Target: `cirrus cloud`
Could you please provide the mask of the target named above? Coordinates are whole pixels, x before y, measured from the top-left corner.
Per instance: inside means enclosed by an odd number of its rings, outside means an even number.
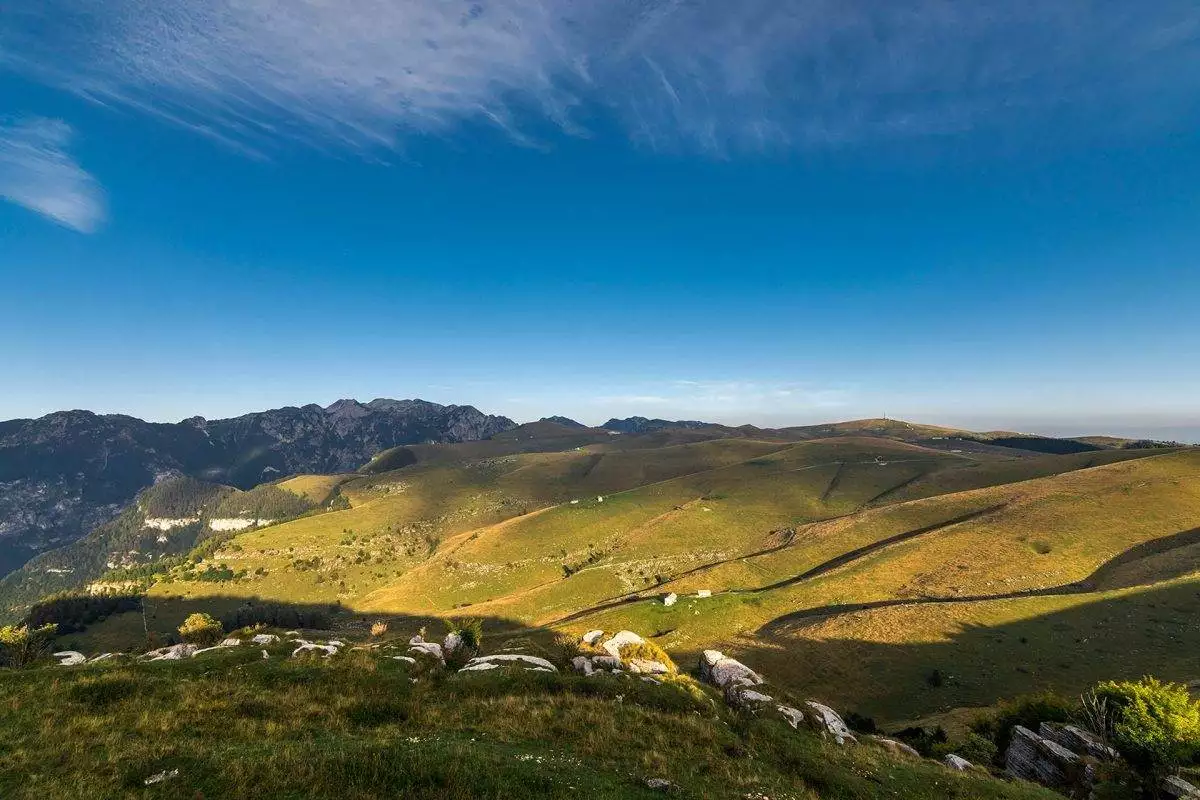
[[[645,147],[723,153],[926,136],[981,129],[1001,130],[1067,115],[1102,126],[1161,125],[1195,112],[1200,85],[1200,10],[1192,0],[1132,4],[1115,0],[897,0],[462,0],[112,0],[101,5],[79,0],[16,0],[0,39],[0,63],[97,100],[136,106],[226,140],[255,146],[279,136],[360,148],[400,146],[408,134],[443,134],[479,120],[499,126],[517,139],[528,139],[546,121],[571,134],[586,134],[603,114]]]
[[[39,117],[26,117],[9,122],[0,121],[0,196],[70,228],[86,233],[94,232],[105,219],[104,194],[97,181],[76,163],[67,150],[73,131],[64,121]]]

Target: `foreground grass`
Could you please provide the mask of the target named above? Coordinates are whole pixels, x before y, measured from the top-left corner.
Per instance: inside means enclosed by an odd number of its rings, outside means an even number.
[[[244,647],[185,662],[41,669],[0,674],[0,797],[16,798],[202,797],[209,798],[310,798],[651,797],[646,778],[667,778],[681,797],[854,798],[1054,798],[1036,787],[1006,783],[983,775],[959,775],[931,762],[897,759],[870,745],[840,749],[811,734],[795,732],[778,722],[732,716],[709,697],[628,680],[522,673],[473,675],[417,674],[399,662],[357,651],[325,661],[293,661],[277,650],[265,661],[257,648]],[[146,777],[176,769],[179,775],[147,787]]]

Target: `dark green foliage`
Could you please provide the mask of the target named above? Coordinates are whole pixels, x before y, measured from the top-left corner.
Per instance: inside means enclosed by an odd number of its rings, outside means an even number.
[[[449,633],[457,633],[462,639],[465,647],[473,651],[477,651],[482,647],[483,637],[483,620],[476,618],[460,618],[447,620],[447,628]]]
[[[857,732],[870,735],[882,734],[883,732],[877,725],[874,719],[852,711],[845,714],[843,718],[849,728]]]
[[[1074,440],[1035,436],[1016,436],[975,440],[995,446],[1014,448],[1042,453],[1062,455],[1076,453],[1096,451],[1103,449],[1094,445]]]
[[[946,743],[948,739],[946,731],[940,726],[929,728],[917,727],[913,726],[899,731],[894,735],[897,739],[908,744],[918,751],[923,756],[930,757],[934,755],[937,747]]]
[[[313,509],[313,505],[308,499],[273,485],[262,485],[246,491],[228,494],[213,510],[212,517],[237,517],[280,521],[297,517]]]
[[[947,749],[947,753],[954,753],[976,765],[985,765],[994,762],[999,754],[999,750],[993,741],[975,732],[968,732],[962,741],[953,744]]]
[[[317,607],[306,607],[275,603],[264,603],[251,601],[223,617],[222,622],[227,631],[257,625],[263,625],[285,629],[327,629],[331,623],[331,614],[324,609]]]
[[[1077,704],[1050,691],[1038,694],[1027,695],[1002,703],[996,711],[978,718],[969,725],[972,731],[990,740],[997,746],[999,755],[1005,752],[1011,739],[1013,727],[1020,725],[1034,731],[1038,730],[1042,722],[1069,722],[1077,716]]]
[[[59,635],[77,632],[112,615],[141,610],[141,596],[133,594],[100,594],[60,593],[46,598],[32,607],[24,621],[31,626],[36,627],[52,623],[57,625]]]

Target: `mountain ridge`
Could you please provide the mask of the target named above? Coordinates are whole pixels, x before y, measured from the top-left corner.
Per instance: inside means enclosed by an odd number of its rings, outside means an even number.
[[[336,472],[356,469],[379,451],[402,444],[475,441],[517,427],[508,417],[485,414],[473,406],[443,405],[427,401],[378,398],[366,404],[343,399],[324,407],[315,404],[282,407],[214,421],[197,416],[174,423],[149,422],[125,414],[101,414],[79,409],[53,412],[41,417],[0,422],[0,575],[8,572],[42,551],[71,542],[112,518],[143,489],[171,475],[187,475],[246,489],[272,479],[302,472]]]

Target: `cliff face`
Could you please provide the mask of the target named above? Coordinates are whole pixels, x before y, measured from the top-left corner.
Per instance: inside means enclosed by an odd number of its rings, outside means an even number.
[[[293,473],[352,471],[381,450],[406,443],[475,441],[516,426],[508,418],[487,415],[470,406],[442,405],[425,401],[378,399],[366,404],[343,399],[325,408],[315,405],[281,408],[212,422],[198,417],[171,424],[151,423],[125,415],[99,415],[86,411],[61,411],[37,419],[0,422],[0,575],[10,572],[38,553],[74,541],[113,517],[142,489],[168,476],[184,474],[245,489]]]

